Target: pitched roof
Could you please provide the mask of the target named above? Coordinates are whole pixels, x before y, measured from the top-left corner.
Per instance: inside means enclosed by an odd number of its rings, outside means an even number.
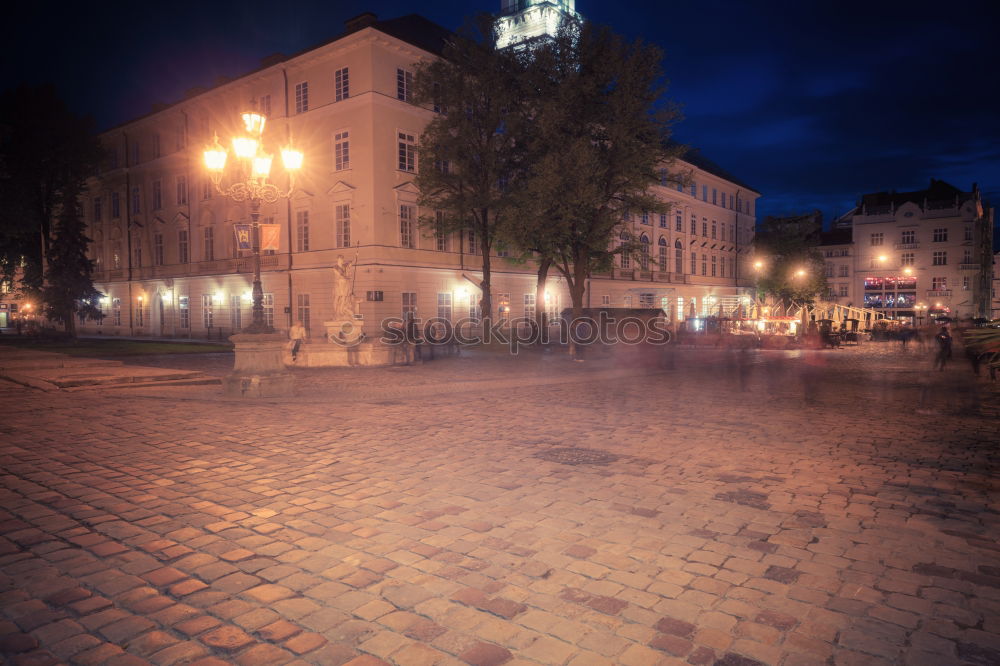
[[[914,203],[922,208],[926,203],[930,204],[942,202],[963,202],[975,197],[974,192],[965,192],[944,181],[931,178],[929,186],[925,189],[908,192],[878,192],[861,195],[860,206],[866,209],[872,209],[889,207],[896,208],[908,202]]]
[[[848,228],[846,229],[835,229],[828,232],[821,232],[819,245],[843,245],[852,243],[852,230]]]
[[[703,155],[699,148],[687,147],[679,158],[706,172],[724,179],[735,184],[752,191],[760,196],[761,192],[753,187],[748,185],[735,177],[716,163]],[[672,142],[671,145],[677,145]]]

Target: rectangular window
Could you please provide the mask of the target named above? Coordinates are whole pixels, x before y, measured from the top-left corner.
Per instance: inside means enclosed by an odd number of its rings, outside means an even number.
[[[139,268],[137,267],[142,267],[142,247],[140,238],[136,238],[134,241],[133,252],[133,266]]]
[[[412,100],[413,76],[412,72],[399,68],[397,70],[397,99],[408,102]]]
[[[448,292],[437,293],[437,317],[442,320],[451,321],[452,317],[452,294]]]
[[[176,201],[177,205],[186,205],[188,202],[187,177],[182,175],[177,177],[176,184]]]
[[[204,200],[208,200],[212,199],[214,186],[210,178],[205,178],[202,182],[202,196]]]
[[[655,294],[649,293],[640,293],[639,296],[639,308],[653,308],[655,301]]]
[[[178,263],[183,264],[187,264],[189,260],[189,253],[188,230],[178,230]]]
[[[350,247],[351,243],[350,212],[350,206],[347,204],[335,205],[335,227],[337,246],[343,248]]]
[[[718,203],[718,193],[716,188],[712,188],[712,203],[715,205],[719,204]]]
[[[349,98],[349,72],[347,67],[336,70],[334,75],[335,83],[335,101],[338,102]]]
[[[945,290],[947,289],[947,277],[932,277],[932,290],[936,291]]]
[[[162,208],[162,189],[160,180],[154,180],[152,183],[152,210],[158,210]]]
[[[715,240],[716,238],[717,240],[717,222],[713,220],[711,226],[711,239]]]
[[[122,319],[121,316],[121,298],[112,298],[112,314],[113,324],[116,326],[121,326]]]
[[[677,211],[675,217],[675,232],[683,232],[683,215],[681,211]]]
[[[884,235],[881,231],[876,233],[870,233],[870,246],[882,246],[884,239]]]
[[[156,232],[153,236],[154,265],[159,266],[164,265],[164,246],[162,233]]]
[[[690,272],[693,276],[697,274],[697,252],[690,252]]]
[[[933,230],[933,242],[947,242],[948,238],[948,228],[937,228]]]
[[[398,132],[398,169],[403,171],[414,172],[416,165],[416,144],[414,135],[403,132]]]
[[[605,294],[601,296],[602,302],[602,306],[609,306],[610,304],[610,295]]]
[[[214,296],[211,294],[204,294],[202,298],[203,318],[203,327],[206,329],[211,329],[214,324]]]
[[[242,311],[243,307],[242,302],[242,297],[238,295],[231,295],[230,300],[230,322],[232,331],[239,331],[243,329],[242,318]]]
[[[722,257],[719,263],[720,273],[720,277],[726,277],[726,258]]]
[[[136,186],[132,188],[132,213],[137,214],[141,212],[140,188]]]
[[[848,296],[848,284],[840,284],[838,288],[838,296],[844,297]]]
[[[902,266],[911,266],[915,264],[915,253],[911,252],[905,252],[901,254],[901,260],[900,262]],[[845,272],[847,267],[844,265]]]
[[[697,232],[697,218],[695,214],[692,213],[690,223],[690,233],[693,237]]]
[[[309,252],[309,211],[296,211],[296,252]]]
[[[690,196],[694,198],[698,197],[697,196],[697,184],[693,182],[690,186]]]
[[[310,314],[311,310],[310,303],[310,294],[296,294],[296,320],[301,321],[303,326],[307,331],[310,330]]]
[[[629,308],[632,306],[632,296],[631,294],[627,294],[623,296],[623,306]]]
[[[295,113],[300,114],[305,112],[309,109],[308,88],[308,82],[302,82],[295,85]]]
[[[704,253],[701,256],[701,275],[706,277],[707,273],[707,257]]]
[[[726,206],[727,200],[727,196],[725,192],[721,192],[723,193],[720,193],[721,200],[720,204],[724,209]]]
[[[474,322],[479,323],[481,320],[481,307],[479,303],[480,297],[478,293],[470,293],[468,297],[468,307],[469,319]]]
[[[402,317],[404,321],[416,318],[417,310],[417,301],[415,292],[402,292]]]
[[[715,277],[717,274],[717,256],[712,255],[711,260],[711,276]]]
[[[963,250],[963,256],[962,263],[967,264],[972,263],[972,250],[967,248]]]
[[[846,264],[841,264],[838,268],[838,277],[849,277],[849,266]]]
[[[972,225],[966,225],[964,229],[964,241],[973,241],[973,229]]]
[[[350,155],[349,130],[344,130],[334,135],[334,146],[335,168],[337,171],[351,169]]]
[[[901,234],[901,244],[910,244],[915,243],[915,230],[904,230]]]
[[[648,211],[644,210],[642,211],[641,220],[641,224],[646,225],[650,225],[650,216]]]
[[[102,200],[99,196],[93,200],[93,213],[94,221],[98,222],[102,221]]]
[[[666,213],[661,213],[659,216],[659,228],[668,228],[668,217]]]
[[[702,200],[706,202],[708,201],[708,189],[707,185],[702,185]]]
[[[178,327],[184,329],[190,328],[190,305],[188,296],[178,296]]]
[[[970,280],[969,276],[963,276],[962,281],[962,289],[965,290],[969,290],[970,288]]]
[[[532,321],[535,317],[536,309],[536,295],[533,293],[523,295],[523,317]]]
[[[414,248],[414,226],[416,215],[415,206],[401,205],[399,211],[400,246],[406,248]]]
[[[259,102],[259,109],[265,116],[270,117],[271,113],[271,96],[268,94],[260,97]]]
[[[205,227],[203,231],[203,261],[210,261],[214,260],[214,227]]]
[[[264,293],[262,302],[264,321],[267,326],[273,328],[274,324],[274,297],[273,293]]]
[[[438,231],[435,234],[436,249],[442,252],[446,252],[450,251],[448,234]],[[442,211],[437,211],[436,216],[438,219],[438,228],[441,228],[441,219],[443,215]]]
[[[468,253],[475,256],[480,254],[480,250],[477,243],[477,238],[475,230],[469,229],[466,233],[468,248]]]
[[[947,251],[934,251],[932,255],[932,265],[938,266],[947,264]]]
[[[701,224],[701,234],[702,236],[707,238],[708,236],[708,226],[707,221],[704,217]]]
[[[833,277],[834,273],[834,268],[833,264],[825,264],[824,269],[824,277]]]

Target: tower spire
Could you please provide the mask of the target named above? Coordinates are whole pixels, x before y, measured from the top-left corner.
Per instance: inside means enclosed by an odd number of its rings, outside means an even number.
[[[501,0],[501,11],[497,23],[497,45],[501,48],[512,45],[555,36],[563,20],[579,20],[580,16],[575,9],[575,0]]]

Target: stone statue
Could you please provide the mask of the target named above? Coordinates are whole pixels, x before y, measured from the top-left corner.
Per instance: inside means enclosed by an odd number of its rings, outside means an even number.
[[[345,261],[341,254],[337,259],[337,263],[333,268],[333,320],[353,319],[355,314],[355,303],[350,268],[354,265],[353,261]]]

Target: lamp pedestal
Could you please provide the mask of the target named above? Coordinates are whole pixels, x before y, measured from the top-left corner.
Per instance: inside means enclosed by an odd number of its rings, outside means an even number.
[[[226,396],[250,398],[260,398],[289,396],[293,394],[294,386],[294,378],[284,365],[283,355],[287,342],[285,335],[278,333],[238,333],[228,339],[235,344],[235,360],[233,372],[222,380]]]

